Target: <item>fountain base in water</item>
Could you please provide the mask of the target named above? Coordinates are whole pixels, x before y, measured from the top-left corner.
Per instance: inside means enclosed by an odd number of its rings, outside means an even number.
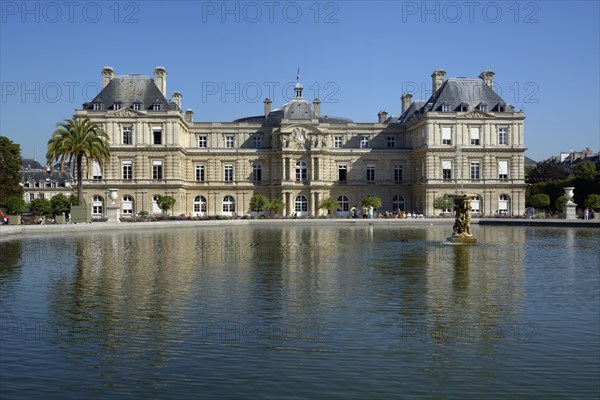
[[[455,244],[472,244],[477,243],[477,239],[471,236],[472,237],[455,237],[451,236],[447,238],[447,242],[449,242]]]
[[[460,195],[456,195],[452,196],[454,201],[455,217],[455,222],[453,226],[453,235],[447,238],[447,242],[458,244],[472,244],[478,242],[471,233],[470,226],[470,211],[471,213],[470,199],[473,195],[467,195],[464,194]]]

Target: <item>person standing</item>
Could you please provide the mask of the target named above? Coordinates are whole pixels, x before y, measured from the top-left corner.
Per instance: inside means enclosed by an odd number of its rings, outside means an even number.
[[[373,219],[374,208],[371,204],[368,209],[368,217],[369,219]]]
[[[589,220],[589,209],[587,208],[585,208],[584,213],[584,220]]]

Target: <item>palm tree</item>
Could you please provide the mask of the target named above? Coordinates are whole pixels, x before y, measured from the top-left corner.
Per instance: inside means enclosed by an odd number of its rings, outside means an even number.
[[[96,124],[88,119],[74,117],[73,119],[68,119],[55,125],[59,128],[54,131],[48,143],[47,160],[50,165],[59,160],[61,173],[64,169],[65,163],[70,164],[75,160],[77,187],[77,206],[83,205],[83,196],[82,191],[83,185],[82,162],[85,157],[88,167],[95,161],[102,165],[103,161],[108,161],[110,156],[109,146],[108,142],[110,138]]]

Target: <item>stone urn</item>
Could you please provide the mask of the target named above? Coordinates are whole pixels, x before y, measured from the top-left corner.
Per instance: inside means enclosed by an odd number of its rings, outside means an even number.
[[[572,203],[572,201],[571,201],[574,196],[574,187],[565,187],[563,188],[564,192],[564,195],[567,201],[567,203]]]
[[[112,201],[111,205],[112,204],[113,205],[117,204],[115,202],[118,198],[118,189],[108,189],[109,193],[109,196],[108,196]]]

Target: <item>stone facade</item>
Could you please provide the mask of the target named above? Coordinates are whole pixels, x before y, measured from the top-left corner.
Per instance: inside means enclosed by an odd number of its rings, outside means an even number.
[[[409,93],[402,96],[402,114],[388,117],[386,112],[380,112],[376,123],[356,123],[346,118],[321,115],[318,98],[312,104],[302,97],[303,88],[299,80],[295,87],[295,98],[272,112],[269,98],[264,102],[264,115],[227,122],[194,121],[193,111],[182,111],[182,94],[174,92],[170,101],[166,97],[166,70],[157,66],[154,78],[137,75],[116,76],[110,66],[102,70],[103,89],[96,98],[76,111],[76,116],[88,118],[98,124],[110,137],[111,158],[107,165],[90,167],[93,172],[84,182],[84,197],[93,205],[96,216],[106,213],[108,188],[118,189],[122,218],[143,211],[160,213],[155,201],[157,195],[170,195],[177,199],[172,214],[197,216],[224,215],[239,216],[249,213],[249,200],[255,193],[284,201],[286,216],[316,216],[326,213],[317,206],[322,199],[330,197],[340,202],[342,208],[337,215],[345,215],[368,194],[382,199],[382,211],[402,210],[432,216],[442,212],[433,208],[434,198],[459,192],[478,194],[471,203],[475,211],[485,215],[500,213],[519,215],[525,212],[523,113],[517,112],[493,92],[493,72],[485,71],[478,79],[456,78],[446,80],[444,71],[438,70],[432,75],[433,95],[429,100],[413,102]]]

